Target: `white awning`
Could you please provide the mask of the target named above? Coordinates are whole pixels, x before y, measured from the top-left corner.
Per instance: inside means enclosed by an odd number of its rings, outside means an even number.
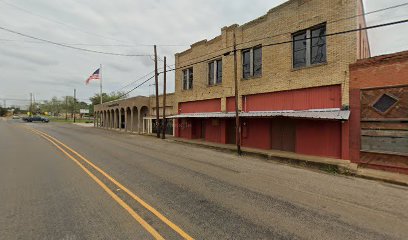
[[[350,110],[341,110],[337,108],[331,108],[329,109],[322,109],[300,110],[293,110],[271,111],[260,111],[240,112],[239,116],[244,118],[265,117],[289,117],[296,118],[319,119],[344,120],[348,120],[350,115]],[[235,113],[233,112],[224,113],[220,112],[207,112],[203,113],[188,113],[175,115],[168,118],[231,118],[235,117]]]

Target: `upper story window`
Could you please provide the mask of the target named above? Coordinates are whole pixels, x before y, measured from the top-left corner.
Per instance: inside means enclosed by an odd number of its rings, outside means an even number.
[[[308,66],[316,64],[324,63],[327,61],[326,54],[326,26],[325,24],[301,31],[297,33],[293,34],[293,68],[299,68]]]
[[[220,59],[209,63],[208,70],[208,84],[210,85],[214,85],[222,83],[222,60]]]
[[[183,79],[182,77],[183,83],[183,90],[185,90],[192,89],[193,85],[193,67],[186,69],[183,70]]]
[[[242,60],[243,73],[243,79],[247,79],[253,76],[261,76],[262,74],[262,46],[258,46],[253,48],[243,50],[242,53],[243,62]]]

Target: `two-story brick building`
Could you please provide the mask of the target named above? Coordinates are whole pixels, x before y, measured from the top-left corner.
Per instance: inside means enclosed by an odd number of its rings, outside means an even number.
[[[337,35],[329,34],[365,27],[362,0],[291,0],[270,10],[266,15],[240,26],[236,25],[222,28],[220,35],[209,41],[205,40],[195,43],[186,51],[176,54],[175,108],[177,112],[175,119],[175,135],[182,138],[195,139],[221,143],[234,143],[236,138],[235,133],[235,108],[234,59],[233,55],[234,35],[237,49],[238,105],[241,122],[241,142],[244,147],[290,151],[303,154],[349,159],[349,65],[358,59],[370,56],[367,33],[363,31]]]

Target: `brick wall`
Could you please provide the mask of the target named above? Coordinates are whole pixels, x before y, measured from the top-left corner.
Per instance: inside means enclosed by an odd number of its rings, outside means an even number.
[[[356,28],[359,20],[355,18],[339,21],[334,20],[355,16],[358,12],[357,5],[361,0],[313,0],[309,1],[291,0],[281,5],[272,9],[265,15],[241,26],[235,25],[222,28],[220,35],[208,41],[204,40],[191,45],[191,48],[181,53],[176,54],[175,93],[177,102],[184,102],[217,98],[221,97],[221,111],[227,111],[226,97],[234,96],[233,65],[233,53],[226,56],[222,54],[232,50],[233,40],[233,34],[235,30],[238,49],[243,49],[262,44],[267,44],[292,40],[292,33],[326,22],[327,34]],[[342,105],[349,105],[348,87],[349,73],[348,65],[355,62],[357,58],[357,33],[327,37],[327,64],[294,70],[292,66],[292,44],[286,44],[275,46],[262,47],[262,76],[246,80],[242,80],[241,51],[237,52],[238,72],[238,82],[240,94],[238,106],[242,110],[242,95],[270,92],[339,84],[342,90]],[[222,59],[223,65],[223,83],[215,86],[208,86],[208,58]],[[192,90],[182,90],[182,69],[197,61],[203,61],[193,65],[194,73],[194,81]]]
[[[361,89],[372,88],[381,88],[395,86],[408,85],[407,75],[408,77],[408,51],[396,53],[365,59],[359,60],[354,64],[350,65],[350,103],[351,113],[349,123],[350,121],[350,157],[352,161],[358,162],[362,161],[360,154],[361,138],[361,130],[360,126],[361,110],[360,93]],[[395,163],[393,168],[400,167],[399,163]],[[394,160],[408,157],[393,157]],[[408,172],[408,165],[404,165],[407,168],[404,172]],[[375,157],[380,158],[378,153]]]

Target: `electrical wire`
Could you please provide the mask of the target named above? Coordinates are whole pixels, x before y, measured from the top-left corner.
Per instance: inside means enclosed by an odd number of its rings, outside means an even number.
[[[107,52],[94,50],[82,48],[77,47],[64,44],[36,37],[26,34],[22,33],[3,27],[0,26],[0,30],[2,30],[18,35],[28,38],[34,39],[40,41],[59,46],[72,49],[88,52],[100,54],[109,55],[119,56],[132,57],[143,57],[150,56],[152,55],[146,54],[125,54],[121,53]]]
[[[304,41],[304,40],[317,38],[335,36],[359,31],[363,31],[367,30],[372,29],[389,26],[399,24],[408,23],[408,19],[403,20],[381,24],[366,27],[337,32],[314,37],[305,38],[300,40],[292,40],[274,43],[266,44],[262,44],[262,47],[267,47],[280,45],[284,44],[293,43],[297,41]],[[233,52],[234,51],[227,51],[222,54],[214,56],[211,57],[203,60],[188,64],[182,66],[167,70],[167,72],[173,71],[186,68],[194,65],[216,59],[217,58],[224,56],[228,56],[229,54]],[[236,51],[240,51],[246,49],[244,48],[237,48]],[[159,72],[162,73],[164,72]]]
[[[386,11],[392,9],[408,6],[408,2],[406,3],[395,5],[388,7],[379,9],[364,13],[351,16],[333,20],[331,21],[326,22],[326,24],[330,24],[355,18],[381,12]],[[260,38],[244,42],[238,43],[237,42],[237,46],[252,42],[268,39],[292,33],[293,32],[284,32],[286,33],[281,33],[266,37],[262,38]]]
[[[396,8],[405,7],[403,6],[408,6],[408,2],[401,4],[395,5],[388,7],[375,10],[365,13],[355,15],[343,18],[337,19],[330,21],[327,22],[327,24],[330,24],[338,22],[355,18],[368,15],[385,11]],[[266,39],[268,39],[288,34],[290,34],[293,32],[283,32],[285,33],[280,33],[273,35],[261,38],[251,40],[235,44],[238,46],[253,42],[257,42]],[[197,57],[192,58],[181,63],[178,64],[180,64],[204,57],[221,51],[227,49],[232,49],[233,46],[231,45],[214,51]],[[219,55],[215,57],[219,57],[221,55]]]
[[[118,99],[120,99],[125,96],[126,96],[130,93],[138,88],[147,82],[155,77],[155,75],[152,76],[138,85],[127,92],[119,96]]]
[[[128,87],[139,81],[148,76],[154,73],[155,72],[154,70],[145,75],[140,77],[137,79],[129,83],[122,87],[117,90],[116,91],[116,92]]]
[[[125,44],[114,44],[110,45],[102,44],[80,44],[82,43],[74,44],[65,44],[68,45],[73,45],[94,46],[106,46],[127,47],[151,47],[154,45],[152,44],[129,44],[129,42],[106,36],[93,32],[83,30],[78,27],[74,25],[69,24],[38,14],[24,8],[18,6],[6,1],[2,0],[0,0],[0,2],[14,8],[18,10],[26,13],[46,20],[54,23],[62,25],[83,33],[93,36],[98,36],[99,38],[103,38],[109,40],[118,41],[116,42],[127,43]],[[182,44],[159,44],[161,45],[155,44],[158,46],[169,47],[173,47],[188,46],[190,45]]]

